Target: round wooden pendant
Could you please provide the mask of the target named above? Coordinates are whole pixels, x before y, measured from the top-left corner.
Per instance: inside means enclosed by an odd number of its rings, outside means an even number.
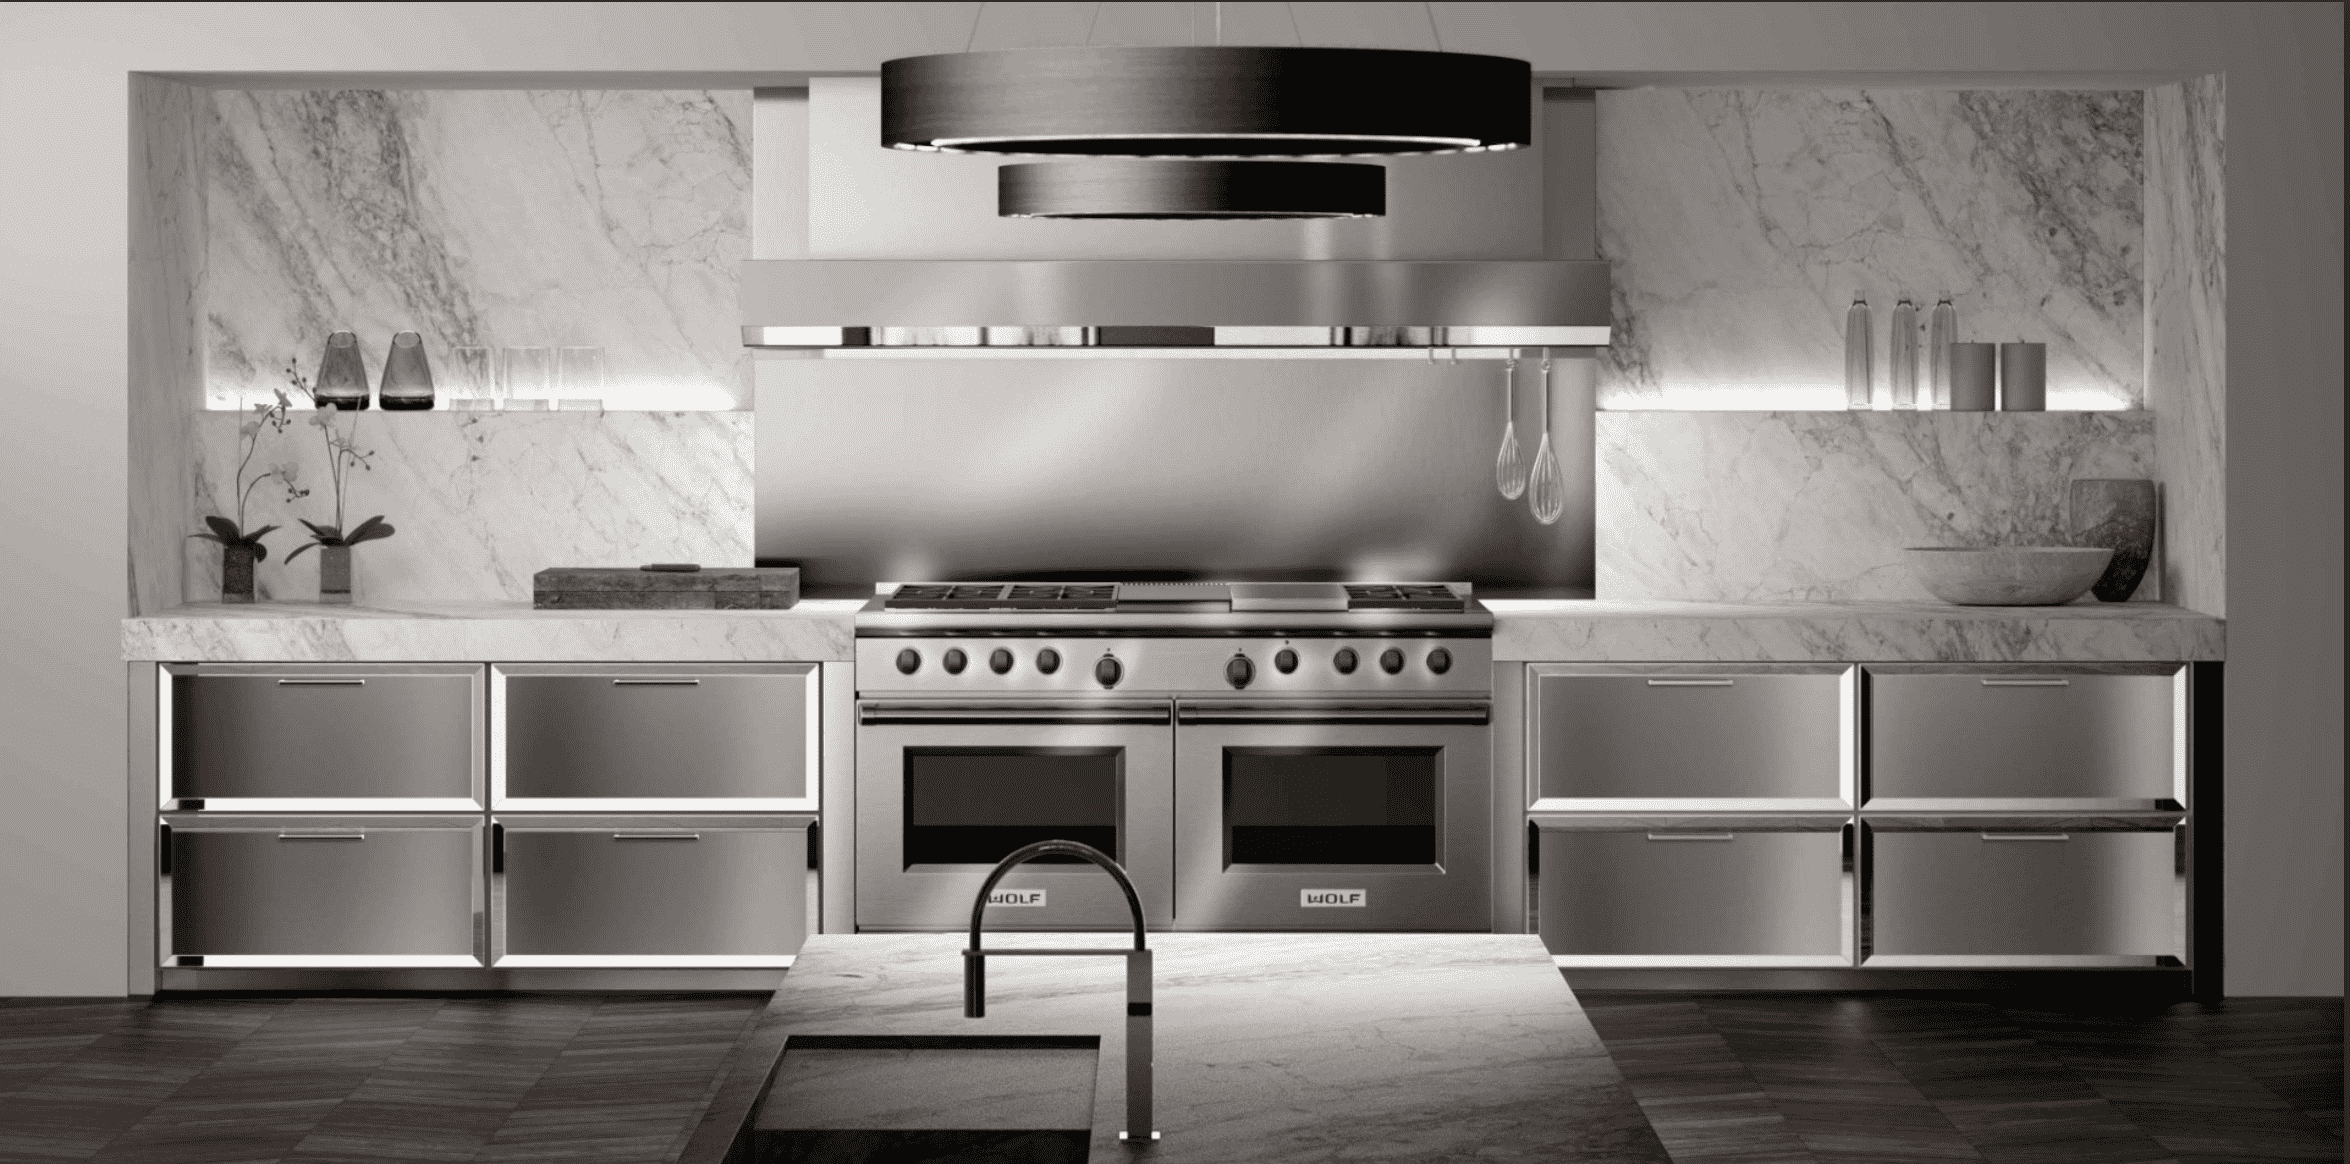
[[[1070,219],[1188,219],[1197,220],[1376,217],[1385,213],[1385,168],[1379,164],[1292,161],[1146,160],[1120,158],[1007,164],[998,169],[999,216]]]

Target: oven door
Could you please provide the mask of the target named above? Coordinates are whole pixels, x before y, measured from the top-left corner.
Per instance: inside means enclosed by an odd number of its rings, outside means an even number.
[[[1191,930],[1489,930],[1490,705],[1483,700],[1391,702],[1185,701],[1179,705],[1177,736],[1177,928]]]
[[[954,930],[969,927],[974,897],[991,867],[1011,852],[1036,840],[1065,839],[1089,843],[1123,864],[1135,884],[1151,926],[1166,929],[1173,913],[1171,704],[1167,701],[1025,703],[871,699],[859,702],[858,748],[857,922],[859,930]],[[1096,867],[1073,858],[1029,861],[999,883],[985,921],[989,930],[1130,929],[1132,915],[1118,884]]]

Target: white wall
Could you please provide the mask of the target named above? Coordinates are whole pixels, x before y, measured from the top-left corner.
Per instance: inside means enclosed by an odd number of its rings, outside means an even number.
[[[744,86],[790,73],[871,71],[886,56],[959,49],[975,4],[707,4],[11,5],[0,7],[0,232],[0,434],[0,676],[0,994],[111,994],[123,991],[124,705],[116,620],[125,612],[129,72],[734,72]],[[2228,73],[2229,957],[2232,994],[2341,992],[2342,587],[2342,11],[2340,5],[2152,4],[1444,4],[1437,6],[1448,49],[1524,55],[1549,74],[1842,73],[1848,83],[1882,83],[1886,75],[2024,73],[2078,82],[2099,71],[2131,84]],[[1399,5],[1299,5],[1308,40],[1430,48]],[[1088,4],[991,6],[985,47],[1007,45],[1022,22],[1079,35]]]

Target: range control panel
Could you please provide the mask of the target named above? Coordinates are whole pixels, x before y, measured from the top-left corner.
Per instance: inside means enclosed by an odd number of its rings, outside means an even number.
[[[860,692],[916,692],[975,696],[1089,692],[1337,694],[1482,694],[1491,684],[1491,639],[1427,635],[1330,637],[1142,637],[1132,638],[951,636],[858,638],[857,683]]]

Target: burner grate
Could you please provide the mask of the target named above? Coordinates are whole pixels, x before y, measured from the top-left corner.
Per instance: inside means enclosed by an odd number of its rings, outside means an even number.
[[[1023,584],[1019,583],[951,584],[916,583],[900,585],[883,603],[883,609],[912,610],[1105,610],[1114,607],[1115,584]]]
[[[1437,584],[1347,584],[1348,610],[1464,611],[1467,603],[1448,587]]]

